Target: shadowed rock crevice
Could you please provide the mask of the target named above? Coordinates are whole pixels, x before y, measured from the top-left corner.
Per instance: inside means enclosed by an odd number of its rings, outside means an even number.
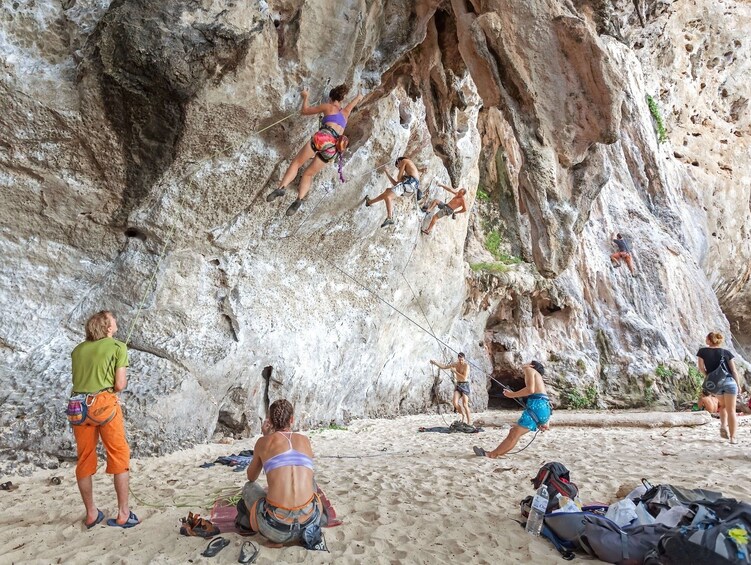
[[[114,220],[120,223],[148,192],[152,185],[175,159],[186,119],[186,106],[207,83],[218,84],[226,74],[235,70],[247,54],[251,34],[261,31],[264,23],[257,23],[251,30],[243,31],[215,21],[200,21],[201,13],[194,13],[201,3],[187,0],[163,5],[145,0],[117,0],[112,3],[89,41],[89,63],[99,78],[102,102],[107,117],[120,141],[126,169],[125,187],[121,203]]]

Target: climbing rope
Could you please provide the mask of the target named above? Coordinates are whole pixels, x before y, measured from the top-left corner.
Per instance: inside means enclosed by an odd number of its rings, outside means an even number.
[[[224,487],[210,491],[208,495],[189,494],[179,497],[170,497],[171,503],[147,501],[137,495],[130,484],[129,486],[129,492],[140,505],[153,508],[162,509],[174,507],[179,508],[212,508],[217,500],[223,499],[228,501],[231,504],[233,500],[237,502],[239,496],[241,496],[241,489],[236,486]]]

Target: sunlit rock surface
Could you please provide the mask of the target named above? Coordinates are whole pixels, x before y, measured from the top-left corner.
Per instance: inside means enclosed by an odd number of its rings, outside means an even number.
[[[748,6],[738,2],[678,4],[659,2],[453,1],[339,2],[170,1],[4,2],[0,12],[0,182],[4,197],[0,238],[0,381],[3,385],[0,443],[6,468],[22,469],[24,460],[52,464],[75,453],[62,411],[70,388],[70,350],[82,339],[84,319],[101,308],[113,309],[132,353],[128,389],[123,395],[131,442],[137,453],[162,453],[215,435],[257,432],[269,401],[284,396],[295,402],[301,426],[431,410],[449,403],[453,388],[445,372],[430,371],[429,358],[447,362],[463,349],[473,363],[473,407],[485,407],[500,390],[487,375],[517,387],[520,363],[536,357],[546,364],[555,402],[583,401],[601,406],[680,405],[694,393],[688,367],[708,330],[733,331],[735,351],[749,345],[749,196],[749,76]],[[317,119],[298,115],[302,87],[315,102],[342,81],[367,94],[346,128],[351,144],[340,183],[334,164],[318,175],[298,215],[283,215],[292,197],[266,204],[291,159],[317,128]],[[362,204],[390,184],[381,171],[402,154],[413,158],[432,197],[447,197],[436,182],[468,187],[472,212],[439,222],[430,238],[419,234],[423,215],[407,196],[397,201],[396,226],[380,229],[386,209]],[[618,230],[632,243],[638,275],[610,266],[611,236]],[[667,130],[662,144],[646,97],[652,96]]]

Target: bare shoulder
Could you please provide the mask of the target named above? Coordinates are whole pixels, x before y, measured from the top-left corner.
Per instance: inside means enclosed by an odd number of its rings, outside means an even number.
[[[301,433],[296,432],[294,435],[295,441],[294,441],[296,449],[305,451],[312,454],[312,446],[309,438],[305,435]]]

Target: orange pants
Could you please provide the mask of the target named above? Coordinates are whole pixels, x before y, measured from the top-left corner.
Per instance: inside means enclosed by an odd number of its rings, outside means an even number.
[[[617,252],[611,255],[611,260],[618,264],[620,259],[623,259],[631,272],[634,270],[632,258],[631,253],[627,252]]]
[[[120,474],[129,471],[130,450],[125,435],[124,419],[121,408],[114,393],[106,392],[101,392],[94,398],[94,402],[88,407],[88,414],[98,420],[104,420],[115,411],[114,417],[108,423],[100,424],[88,417],[83,424],[72,426],[77,446],[78,460],[76,470],[77,480],[96,474],[97,456],[96,450],[100,436],[106,451],[107,465],[106,470],[107,474]]]

